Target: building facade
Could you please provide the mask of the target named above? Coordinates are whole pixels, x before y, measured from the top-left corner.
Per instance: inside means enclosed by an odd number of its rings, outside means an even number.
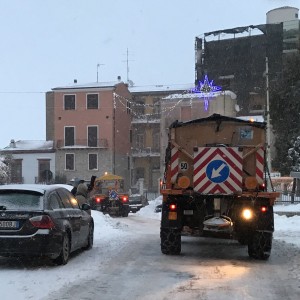
[[[119,80],[118,82],[102,83],[94,83],[81,85],[75,84],[71,86],[57,87],[46,93],[46,140],[54,140],[54,145],[56,152],[56,170],[57,174],[65,174],[67,181],[71,181],[77,178],[81,178],[89,182],[92,175],[101,176],[104,172],[108,172],[121,176],[125,178],[125,188],[129,188],[130,184],[130,123],[131,119],[130,112],[130,104],[128,100],[131,96],[128,90],[128,86]]]
[[[161,135],[160,126],[162,114],[161,109],[161,102],[164,97],[191,89],[194,84],[188,84],[186,85],[161,85],[140,87],[138,86],[129,88],[132,95],[132,102],[131,106],[132,112],[131,130],[132,134],[132,144],[131,167],[132,165],[131,177],[132,187],[135,187],[137,182],[141,179],[144,179],[144,188],[147,192],[156,193],[159,191],[159,180],[161,176],[160,171],[161,156],[160,147]]]
[[[286,56],[290,54],[300,54],[300,26],[299,13],[299,9],[294,7],[285,6],[271,10],[266,14],[267,24],[275,24],[282,23],[283,27],[283,59],[285,60]]]
[[[4,158],[9,167],[9,172],[7,180],[7,183],[23,183],[27,184],[44,183],[51,183],[54,181],[55,167],[55,152],[52,141],[44,141],[22,140],[16,141],[12,139],[9,145],[0,151],[0,153]]]
[[[241,109],[238,115],[251,115],[264,114],[266,109],[266,102],[267,80],[268,82],[268,90],[272,91],[273,87],[278,84],[282,76],[283,65],[287,56],[291,54],[299,53],[300,49],[300,31],[298,15],[299,9],[285,6],[267,12],[266,17],[266,24],[255,25],[225,29],[206,33],[195,38],[195,54],[196,58],[195,69],[195,79],[196,83],[206,74],[225,89],[228,89],[236,93],[239,100],[239,105]]]

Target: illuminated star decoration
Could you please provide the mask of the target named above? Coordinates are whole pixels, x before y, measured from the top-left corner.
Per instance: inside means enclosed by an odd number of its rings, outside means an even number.
[[[211,81],[210,82],[207,75],[205,75],[203,82],[199,81],[197,86],[190,91],[193,93],[197,93],[199,97],[204,99],[204,110],[207,111],[208,109],[208,104],[209,100],[213,95],[216,92],[221,90],[221,87],[219,86],[214,86],[213,84],[213,80]]]

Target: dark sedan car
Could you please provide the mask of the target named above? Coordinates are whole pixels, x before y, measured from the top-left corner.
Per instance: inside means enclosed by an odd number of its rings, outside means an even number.
[[[66,264],[69,259],[70,253],[81,248],[88,249],[93,247],[94,225],[93,219],[88,212],[91,207],[87,204],[83,204],[81,208],[72,194],[66,189],[58,185],[36,185],[19,184],[15,185],[6,185],[0,186],[0,256],[44,256],[48,257],[58,264]]]

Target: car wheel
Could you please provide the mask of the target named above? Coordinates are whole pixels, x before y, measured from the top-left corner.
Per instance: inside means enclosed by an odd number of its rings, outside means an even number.
[[[83,248],[86,250],[88,250],[92,248],[93,247],[94,235],[94,228],[93,224],[90,224],[89,229],[89,233],[87,239],[87,245]]]
[[[62,246],[60,254],[54,261],[55,263],[59,265],[63,265],[67,264],[68,261],[70,256],[70,239],[68,234],[66,232],[63,236],[62,242]]]

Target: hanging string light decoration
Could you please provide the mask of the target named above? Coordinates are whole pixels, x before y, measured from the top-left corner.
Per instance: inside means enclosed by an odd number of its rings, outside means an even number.
[[[203,81],[199,81],[197,86],[191,90],[192,93],[196,93],[197,94],[199,98],[203,98],[204,102],[204,110],[207,111],[208,109],[209,101],[215,92],[220,91],[222,88],[219,86],[217,86],[213,85],[213,80],[209,81],[208,77],[206,74]]]
[[[133,99],[128,99],[116,93],[113,93],[113,103],[115,110],[116,108],[116,101],[117,101],[124,107],[128,106],[126,104],[127,102],[130,106],[131,114],[138,118],[145,118],[153,116],[157,116],[157,113],[146,113],[148,114],[142,113],[142,114],[135,111],[134,108],[136,105],[137,107],[141,106],[145,108],[150,107],[154,108],[156,104],[147,104],[137,103],[132,100]],[[161,113],[166,113],[168,116],[176,107],[180,106],[180,104],[183,100],[184,99],[179,99],[173,106],[166,108],[162,108],[160,112]],[[190,91],[186,91],[182,94],[186,94],[191,92]]]

